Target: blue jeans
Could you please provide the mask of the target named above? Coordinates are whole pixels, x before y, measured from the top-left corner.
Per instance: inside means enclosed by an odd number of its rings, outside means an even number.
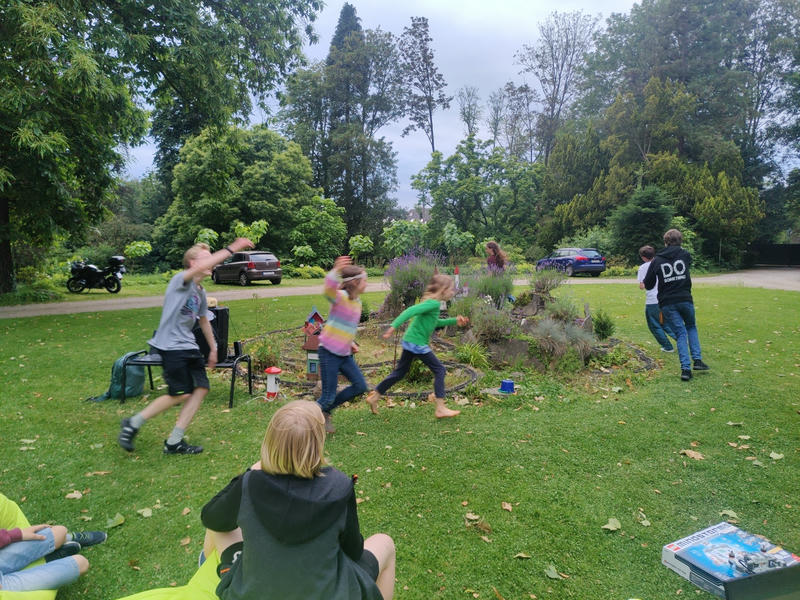
[[[659,318],[661,310],[657,304],[646,304],[646,308],[645,312],[647,324],[649,329],[661,347],[666,350],[672,350],[673,346],[668,337],[669,336],[675,338],[673,331],[669,324],[665,321],[662,326]]]
[[[698,332],[696,326],[694,306],[692,302],[682,302],[661,306],[661,311],[666,322],[673,330],[682,370],[691,370],[691,359],[698,360],[702,358]]]
[[[80,573],[78,563],[71,557],[62,558],[48,563],[25,569],[25,567],[55,550],[55,544],[51,528],[46,528],[37,533],[45,536],[46,540],[35,540],[14,542],[0,550],[0,589],[4,591],[24,591],[53,590],[73,582],[78,579]]]
[[[321,396],[317,401],[323,411],[328,413],[343,403],[367,391],[368,387],[365,379],[352,355],[342,356],[335,354],[320,346],[318,351],[322,389]],[[340,372],[351,382],[350,386],[337,393],[338,376]]]

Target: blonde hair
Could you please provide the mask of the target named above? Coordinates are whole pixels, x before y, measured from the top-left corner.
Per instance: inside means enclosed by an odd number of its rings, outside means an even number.
[[[184,269],[188,269],[190,266],[190,261],[194,259],[203,251],[210,251],[210,247],[208,244],[200,242],[195,244],[191,247],[184,253],[183,260],[183,265]]]
[[[362,274],[365,274],[365,269],[358,265],[347,265],[341,269],[340,273],[343,278],[357,277]],[[348,296],[352,301],[353,297],[353,294],[360,282],[360,279],[352,279],[349,281],[343,282],[340,286],[340,288],[347,292]]]
[[[285,474],[310,479],[319,474],[322,467],[327,464],[323,454],[325,438],[324,417],[317,402],[302,400],[296,400],[288,403],[279,409],[273,416],[267,428],[261,449],[261,469],[268,473],[278,475]]]
[[[453,279],[449,276],[444,274],[435,273],[431,278],[422,297],[422,300],[435,299],[442,300],[445,293],[454,287]]]

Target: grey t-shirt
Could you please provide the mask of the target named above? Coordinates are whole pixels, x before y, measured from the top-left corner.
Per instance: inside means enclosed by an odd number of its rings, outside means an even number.
[[[184,271],[173,276],[166,289],[161,319],[156,334],[148,343],[155,348],[161,350],[199,349],[192,330],[198,317],[203,316],[209,317],[205,291],[192,280],[184,282]]]

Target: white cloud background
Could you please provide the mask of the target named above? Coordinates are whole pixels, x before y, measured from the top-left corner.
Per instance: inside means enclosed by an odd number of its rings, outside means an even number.
[[[436,63],[447,84],[447,94],[453,97],[462,86],[476,86],[484,105],[491,93],[510,80],[520,84],[523,80],[513,55],[526,44],[533,44],[538,34],[538,25],[554,11],[564,12],[581,11],[606,18],[613,13],[628,13],[634,4],[633,0],[563,0],[557,4],[524,0],[405,0],[349,0],[355,8],[364,29],[381,29],[399,36],[414,15],[428,18]],[[378,133],[394,143],[398,164],[398,188],[395,195],[401,206],[412,207],[416,201],[415,193],[410,187],[410,178],[427,164],[430,154],[430,145],[424,133],[417,130],[404,138],[399,135],[406,123],[400,122],[383,129]],[[436,147],[447,156],[451,154],[463,136],[463,127],[458,118],[457,103],[454,99],[449,110],[435,114]],[[344,2],[329,2],[320,14],[314,25],[320,42],[305,49],[311,60],[324,60]],[[154,148],[151,143],[130,150],[127,177],[139,177],[152,168]],[[252,122],[260,122],[265,116],[257,111]]]

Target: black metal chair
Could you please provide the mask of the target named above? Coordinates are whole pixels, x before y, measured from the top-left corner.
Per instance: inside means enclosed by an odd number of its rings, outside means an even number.
[[[233,355],[226,354],[225,359],[217,363],[214,368],[221,369],[231,369],[232,371],[229,401],[229,408],[233,407],[235,384],[239,364],[243,362],[247,363],[247,375],[248,391],[251,396],[253,392],[252,381],[252,364],[250,355],[241,353],[241,342],[234,342],[234,351]],[[150,350],[142,350],[126,359],[123,364],[122,387],[122,395],[120,403],[124,403],[126,399],[125,393],[127,366],[131,365],[147,367],[147,370],[151,391],[154,387],[151,366],[163,366],[161,355],[155,350],[151,348]]]

